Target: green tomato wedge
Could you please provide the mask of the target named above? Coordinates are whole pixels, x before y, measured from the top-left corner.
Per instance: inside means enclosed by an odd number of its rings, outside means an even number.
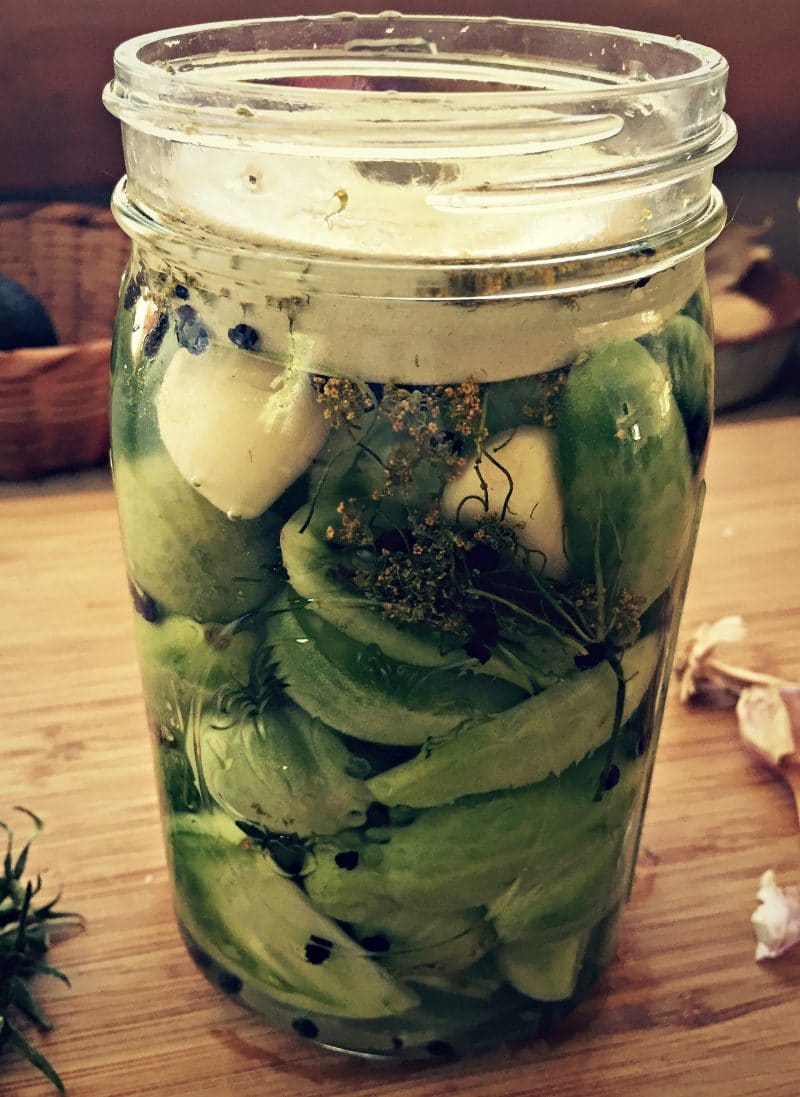
[[[371,796],[357,773],[367,766],[352,756],[337,734],[291,702],[272,706],[262,714],[246,714],[226,717],[211,710],[201,714],[199,732],[199,767],[208,792],[223,809],[236,818],[253,821],[273,831],[303,836],[332,834],[343,829],[363,825]]]
[[[198,705],[207,704],[211,694],[228,682],[247,682],[257,637],[252,633],[218,625],[202,625],[189,618],[170,616],[151,623],[136,614],[135,628],[148,717],[159,739],[157,758],[165,801],[173,811],[196,810],[200,804],[200,793],[186,747],[186,733]]]
[[[688,315],[678,314],[670,319],[661,330],[640,340],[654,359],[667,371],[672,383],[674,396],[683,417],[691,450],[697,456],[702,452],[709,430],[713,407],[712,376],[714,354],[712,340],[702,326]]]
[[[341,834],[334,841],[317,843],[315,851],[316,866],[305,880],[308,893],[332,916],[360,923],[385,914],[388,908],[418,906],[440,912],[490,905],[522,872],[537,873],[547,882],[559,862],[579,855],[585,838],[599,829],[614,834],[626,823],[634,795],[636,764],[619,759],[620,783],[596,801],[595,797],[607,753],[601,749],[582,763],[535,785],[462,800],[451,806],[423,810],[409,825],[385,827],[376,832]]]
[[[229,681],[247,683],[251,659],[255,653],[257,637],[251,632],[214,624],[203,625],[189,618],[170,615],[154,622],[147,621],[137,614],[135,618],[135,629],[147,711],[150,721],[159,724],[168,741],[182,745],[193,699],[204,699]]]
[[[283,560],[291,585],[300,597],[308,601],[308,608],[359,643],[375,643],[387,657],[421,666],[440,667],[457,664],[464,661],[463,649],[444,654],[436,638],[419,627],[397,625],[382,616],[379,606],[370,604],[364,597],[343,587],[334,577],[341,562],[337,553],[314,534],[311,527],[305,528],[309,507],[303,507],[283,527],[280,538]],[[346,552],[341,558],[348,561]]]
[[[560,469],[565,507],[568,553],[575,576],[591,583],[601,581],[609,600],[625,592],[649,606],[675,576],[697,499],[686,432],[669,377],[640,344],[633,342],[610,343],[571,369],[562,397],[557,429]]]
[[[143,326],[156,316],[151,311],[154,307],[151,300],[140,296],[129,309],[119,308],[114,329],[110,357],[111,383],[109,401],[109,420],[115,462],[123,455],[129,460],[161,446],[156,418],[152,411],[152,404],[163,376],[165,364],[178,347],[174,331],[168,327],[153,358],[143,355],[141,347],[145,341]],[[121,286],[123,296],[136,272],[131,269]]]
[[[627,885],[629,863],[625,857],[623,846],[626,830],[615,832],[599,827],[589,834],[573,854],[550,866],[550,875],[544,880],[540,864],[522,872],[505,892],[499,896],[489,908],[488,915],[502,941],[512,942],[524,937],[534,937],[541,943],[552,943],[590,928],[612,909]]]
[[[359,941],[374,950],[382,963],[396,975],[409,979],[419,976],[452,975],[471,967],[490,951],[497,941],[495,931],[481,910],[469,910],[440,915],[428,910],[412,909],[399,909],[385,913],[380,919],[367,924],[353,924],[353,930]]]
[[[123,544],[131,578],[164,610],[205,622],[229,622],[260,605],[276,592],[280,582],[275,571],[278,561],[278,519],[268,513],[255,520],[230,519],[205,499],[185,480],[164,451],[157,451],[130,461],[118,457],[114,463],[114,476]]]
[[[357,643],[376,646],[390,660],[422,667],[441,668],[462,666],[467,662],[463,647],[452,648],[453,639],[433,630],[410,624],[396,624],[382,615],[381,607],[342,585],[336,578],[337,571],[346,570],[353,562],[353,552],[337,552],[317,537],[310,526],[306,527],[309,507],[304,507],[283,526],[280,539],[284,565],[295,593],[306,601],[306,607]],[[508,646],[508,652],[495,652],[483,665],[476,660],[468,661],[475,674],[501,678],[528,693],[560,675],[569,656],[567,647],[557,638],[543,632]]]
[[[214,624],[201,624],[191,618],[172,616],[151,623],[136,615],[135,628],[142,673],[146,684],[157,688],[160,678],[175,679],[210,692],[231,681],[247,682],[250,662],[256,648],[256,637],[252,632],[237,630]]]
[[[175,878],[177,916],[200,947],[231,972],[279,1001],[301,1009],[354,1018],[390,1017],[413,1008],[419,1001],[413,991],[400,985],[338,926],[315,909],[297,885],[277,874],[267,856],[257,849],[235,845],[205,827],[203,816],[177,818],[170,835]],[[328,955],[323,962],[308,960],[308,950],[323,940]]]
[[[374,799],[386,804],[428,807],[450,803],[463,796],[534,784],[582,759],[608,740],[613,728],[618,678],[606,661],[588,670],[573,673],[562,681],[494,717],[463,724],[445,738],[430,740],[416,757],[372,778],[368,783]],[[662,646],[660,635],[651,633],[623,654],[622,667],[626,683],[623,722],[636,710],[652,680]]]
[[[156,753],[156,767],[164,810],[174,813],[197,812],[202,806],[202,798],[191,763],[181,743],[175,742],[167,743],[161,742]]]
[[[503,975],[498,969],[490,953],[474,964],[459,971],[450,972],[440,971],[434,967],[417,969],[406,977],[424,999],[431,990],[438,991],[452,996],[454,1012],[457,1011],[459,999],[463,1001],[471,999],[475,1002],[492,1000],[499,1006],[499,997],[508,995],[510,988],[504,986],[505,980]]]
[[[583,960],[589,935],[588,930],[559,941],[545,944],[533,937],[523,938],[513,943],[502,946],[497,952],[496,959],[499,968],[514,987],[522,993],[541,1001],[560,1001],[569,998],[573,993]]]
[[[711,315],[711,297],[707,282],[704,282],[682,306],[679,313],[692,319],[700,325],[710,337],[714,334]]]
[[[445,734],[480,713],[498,713],[523,698],[523,691],[507,682],[474,674],[466,665],[472,662],[463,656],[464,669],[442,669],[398,662],[386,656],[375,644],[360,644],[310,610],[277,612],[268,619],[267,637],[288,695],[307,711],[335,729],[363,740],[396,745],[421,745],[429,736]]]

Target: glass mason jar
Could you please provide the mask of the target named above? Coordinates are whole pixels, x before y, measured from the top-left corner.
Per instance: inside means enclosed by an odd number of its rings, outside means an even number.
[[[443,1056],[549,1027],[585,995],[612,952],[618,911],[629,889],[675,636],[703,494],[703,468],[712,404],[712,342],[703,253],[725,219],[711,170],[733,147],[734,126],[722,112],[727,65],[716,52],[684,41],[570,24],[387,14],[235,22],[152,34],[121,45],[104,102],[122,123],[128,177],[115,189],[114,211],[134,246],[121,294],[113,356],[113,467],[179,919],[191,953],[214,984],[271,1021],[330,1047],[378,1057]]]

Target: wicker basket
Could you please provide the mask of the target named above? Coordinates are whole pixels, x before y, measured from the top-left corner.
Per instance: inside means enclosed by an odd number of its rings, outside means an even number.
[[[129,251],[129,243],[107,210],[87,205],[11,203],[0,205],[0,272],[24,286],[40,300],[53,319],[61,346],[0,351],[0,479],[24,479],[55,471],[94,464],[105,459],[108,451],[108,381],[110,345],[120,279]]]

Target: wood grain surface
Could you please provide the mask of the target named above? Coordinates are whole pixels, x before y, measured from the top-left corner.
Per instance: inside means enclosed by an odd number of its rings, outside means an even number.
[[[65,1078],[71,1097],[453,1097],[650,1097],[800,1095],[800,949],[772,964],[756,965],[750,921],[759,875],[772,866],[783,883],[800,883],[800,838],[791,793],[739,749],[733,713],[680,708],[673,694],[668,705],[633,898],[626,913],[616,961],[595,996],[575,1013],[562,1040],[516,1044],[448,1066],[377,1066],[335,1055],[267,1027],[209,988],[183,951],[174,925],[112,495],[106,473],[95,472],[28,485],[0,485],[0,819],[18,802],[38,811],[47,821],[31,866],[44,872],[47,892],[64,887],[66,905],[86,914],[87,931],[56,946],[52,959],[72,976],[72,990],[44,980],[38,990],[57,1027],[39,1042]],[[717,427],[709,468],[709,493],[682,631],[684,640],[700,622],[739,611],[750,629],[746,654],[752,665],[800,680],[800,419],[786,419]],[[54,1091],[29,1067],[6,1058],[0,1062],[1,1097],[42,1097]]]

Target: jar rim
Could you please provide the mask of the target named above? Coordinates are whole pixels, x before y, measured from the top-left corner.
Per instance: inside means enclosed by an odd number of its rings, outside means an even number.
[[[603,126],[614,136],[613,110],[632,96],[660,97],[702,89],[718,100],[711,116],[720,122],[728,64],[716,50],[681,38],[572,22],[446,15],[341,14],[224,21],[151,32],[121,43],[114,53],[115,76],[103,94],[108,111],[135,128],[174,140],[210,140],[219,147],[247,144],[293,146],[301,153],[310,147],[343,148],[351,155],[356,131],[366,153],[379,158],[452,155],[477,156],[498,150],[513,154],[603,137]],[[559,42],[567,51],[561,58],[535,52],[543,40]],[[553,108],[562,108],[570,117],[562,135],[554,131]],[[473,40],[486,40],[475,64]],[[368,86],[341,86],[346,79],[368,81]],[[322,77],[328,86],[310,86],[303,81]],[[384,86],[390,73],[398,86]]]

